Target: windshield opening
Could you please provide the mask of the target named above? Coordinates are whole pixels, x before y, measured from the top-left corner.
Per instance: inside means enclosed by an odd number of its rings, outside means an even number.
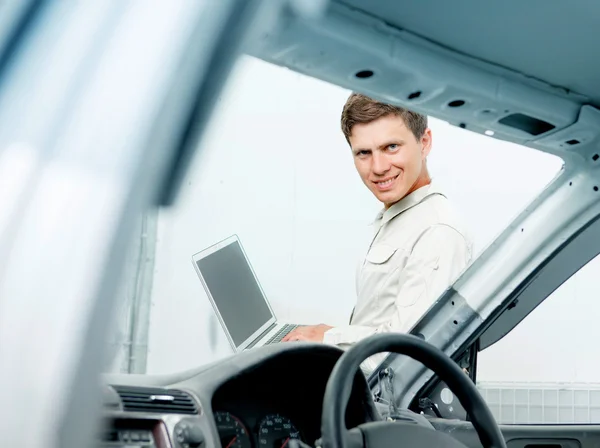
[[[105,371],[117,373],[169,373],[196,367],[231,355],[233,351],[193,265],[192,255],[234,234],[239,237],[262,288],[278,320],[314,324],[346,325],[356,302],[355,272],[372,235],[370,225],[383,207],[361,181],[354,166],[351,151],[340,128],[340,113],[350,91],[247,56],[240,60],[227,88],[221,97],[211,125],[174,206],[148,211],[139,221],[119,294],[120,303],[109,343],[112,350]],[[496,139],[429,117],[433,143],[427,164],[433,180],[442,187],[466,222],[473,242],[473,261],[560,171],[563,160],[540,151]]]

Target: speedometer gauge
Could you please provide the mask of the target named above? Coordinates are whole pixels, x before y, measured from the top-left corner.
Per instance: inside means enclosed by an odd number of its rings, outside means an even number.
[[[278,414],[272,414],[266,416],[261,422],[259,428],[259,446],[262,448],[282,448],[286,447],[290,439],[300,439],[300,435],[299,432],[289,419]]]
[[[243,423],[239,419],[228,412],[217,412],[214,414],[217,426],[222,448],[251,448],[251,442],[249,434]]]

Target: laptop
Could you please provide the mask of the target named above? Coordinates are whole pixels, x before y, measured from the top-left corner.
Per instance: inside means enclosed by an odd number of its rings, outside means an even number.
[[[193,264],[229,342],[235,352],[239,352],[268,344],[278,343],[298,325],[278,322],[237,235],[233,235],[191,256]]]

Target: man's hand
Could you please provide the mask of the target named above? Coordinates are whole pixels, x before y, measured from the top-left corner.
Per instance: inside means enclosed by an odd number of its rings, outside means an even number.
[[[282,342],[297,341],[305,341],[322,342],[324,337],[324,333],[334,327],[323,324],[318,325],[302,326],[298,327],[288,334],[282,339]]]

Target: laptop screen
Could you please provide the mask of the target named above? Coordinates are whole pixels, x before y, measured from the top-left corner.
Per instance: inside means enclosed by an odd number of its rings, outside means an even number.
[[[196,262],[224,323],[237,347],[241,344],[273,317],[256,279],[238,242],[234,241],[201,259]]]

